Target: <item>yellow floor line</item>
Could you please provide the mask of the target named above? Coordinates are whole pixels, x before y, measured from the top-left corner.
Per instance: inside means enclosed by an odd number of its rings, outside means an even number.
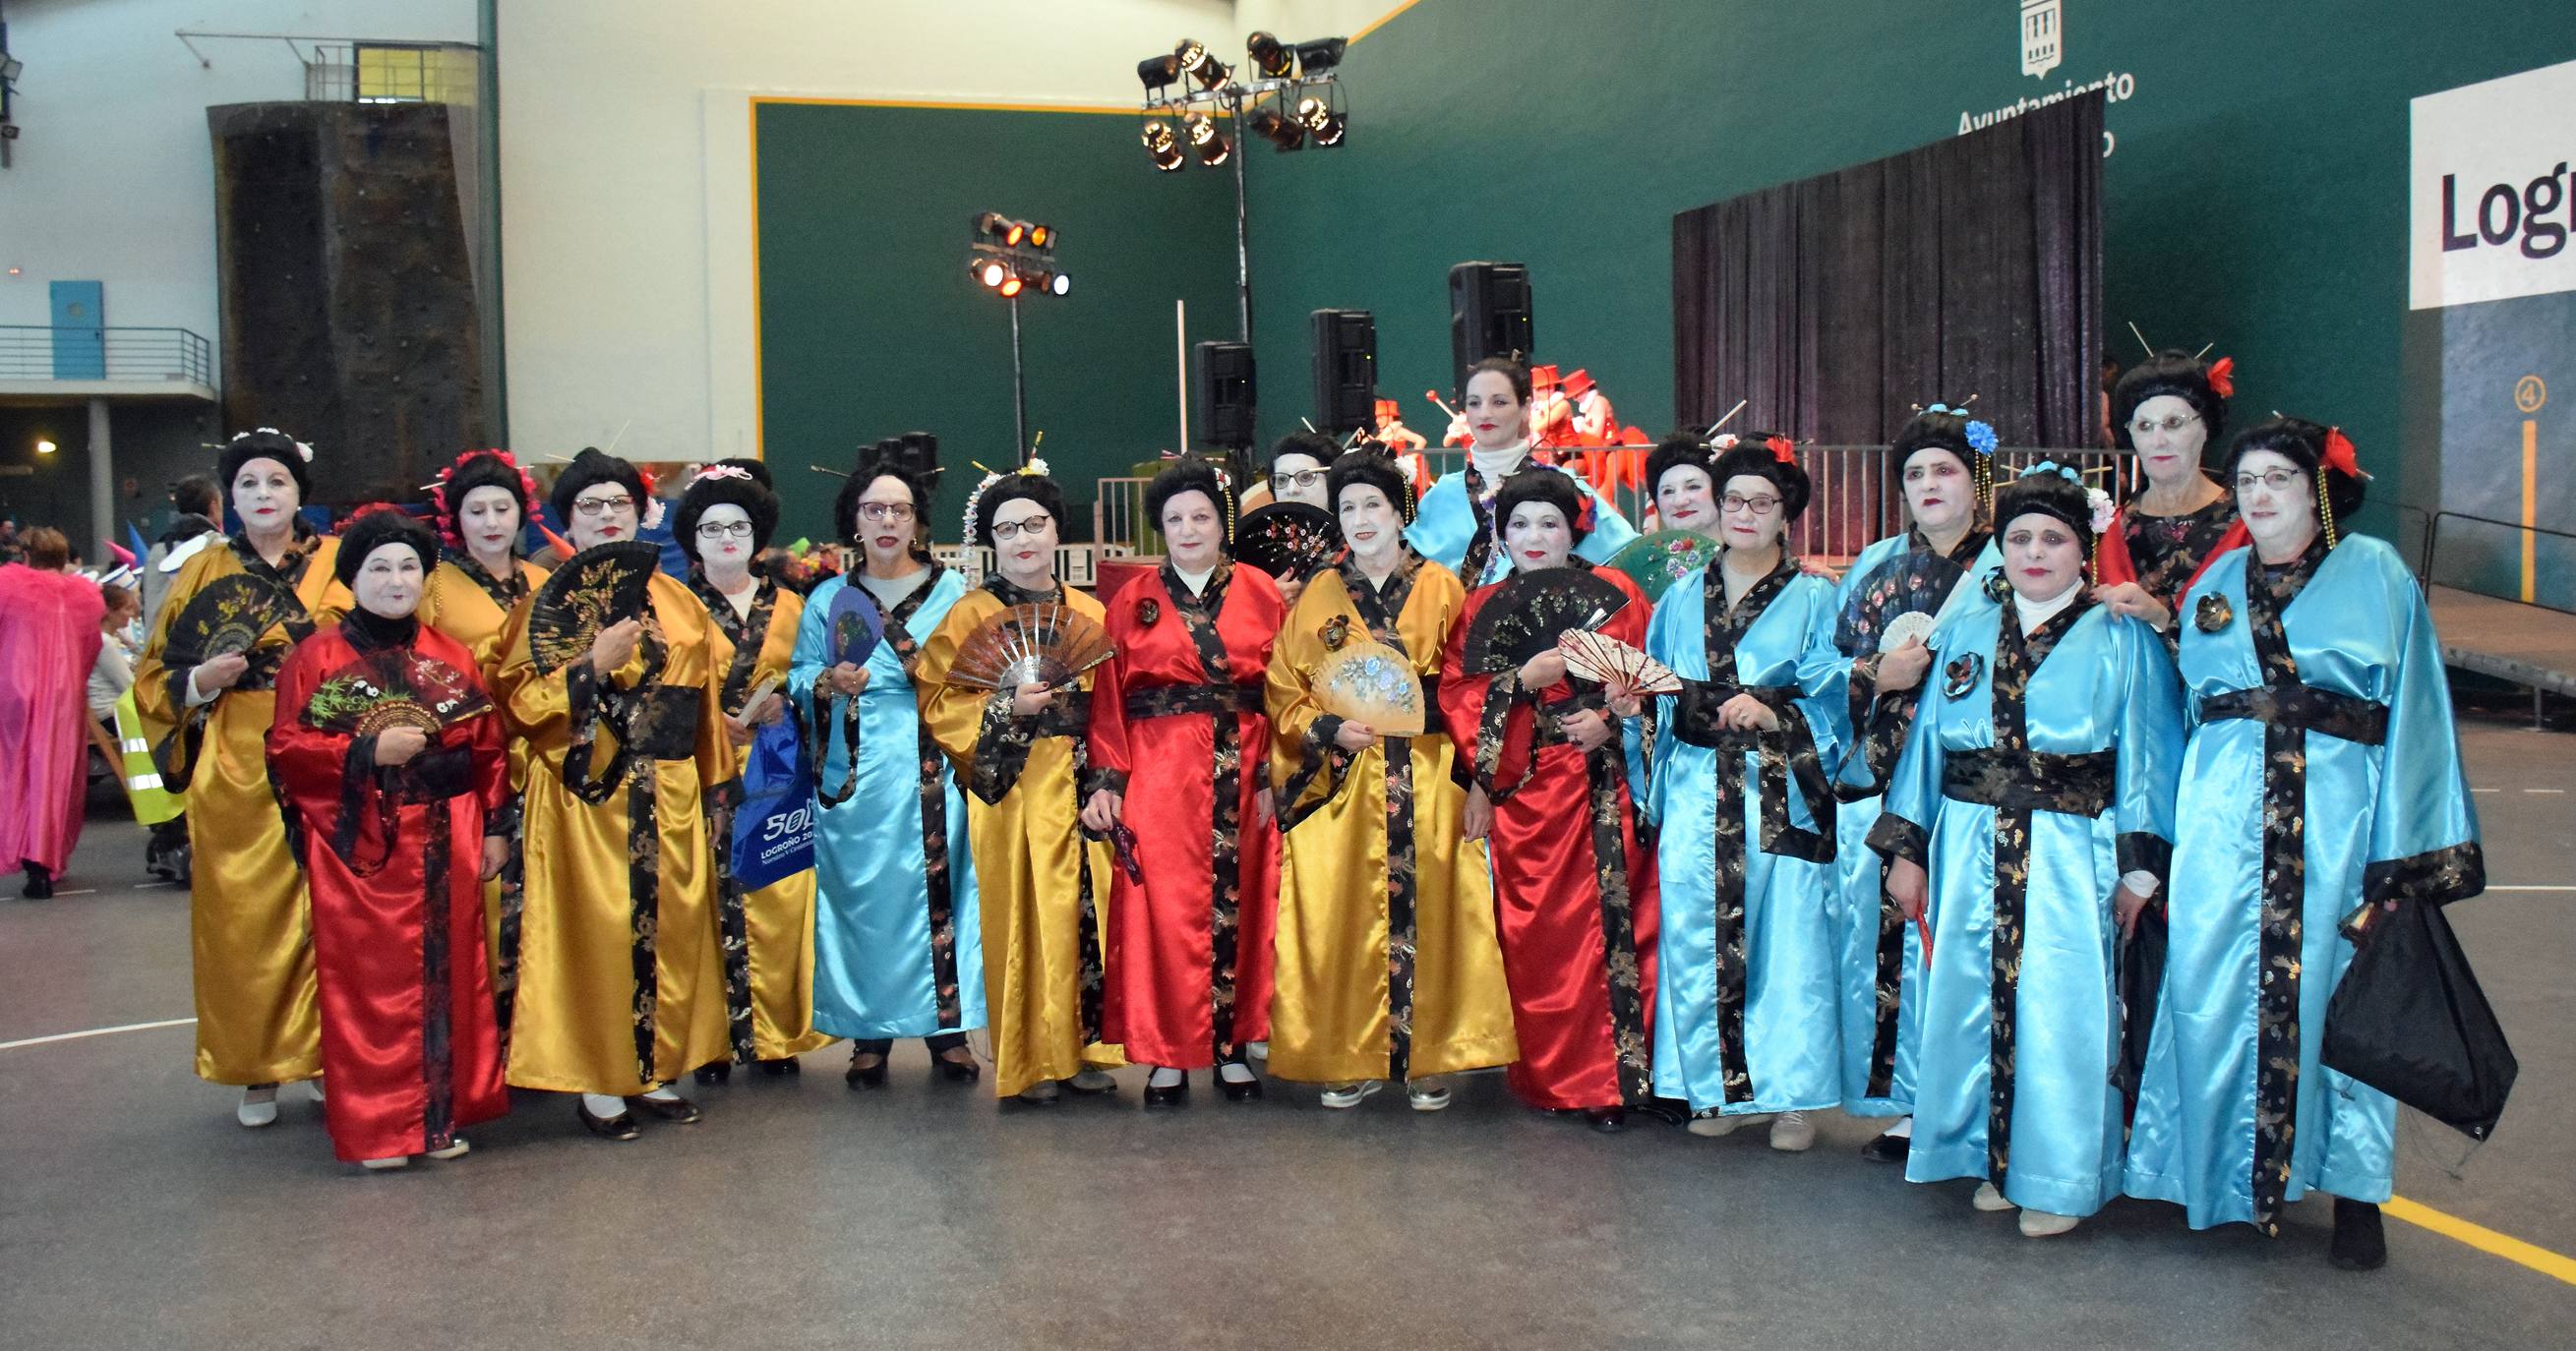
[[[2386,1214],[2519,1264],[2572,1285],[2576,1285],[2576,1260],[2522,1241],[2397,1196],[2382,1206]]]

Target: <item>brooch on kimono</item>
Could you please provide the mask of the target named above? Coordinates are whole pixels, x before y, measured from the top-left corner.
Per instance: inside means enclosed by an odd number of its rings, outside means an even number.
[[[2232,607],[2224,595],[2214,593],[2203,595],[2196,608],[2196,625],[2202,632],[2215,634],[2225,628],[2232,620]]]
[[[1944,669],[1946,680],[1944,691],[1948,698],[1960,698],[1975,687],[1981,675],[1982,663],[1978,653],[1969,652],[1948,663]]]
[[[1982,586],[1987,597],[1999,604],[2007,603],[2012,597],[2011,584],[2000,567],[1989,572]]]
[[[1337,651],[1347,642],[1350,623],[1348,615],[1336,615],[1324,625],[1320,631],[1320,637],[1327,651]]]
[[[1158,601],[1149,598],[1142,601],[1137,610],[1138,621],[1141,625],[1149,627],[1157,623],[1162,612]]]

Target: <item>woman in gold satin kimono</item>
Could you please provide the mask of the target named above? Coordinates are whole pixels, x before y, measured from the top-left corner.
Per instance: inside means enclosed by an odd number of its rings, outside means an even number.
[[[1064,497],[1039,460],[1019,472],[987,476],[970,500],[967,520],[972,541],[993,548],[998,572],[954,604],[923,649],[916,677],[924,720],[970,792],[969,827],[976,872],[997,1095],[1033,1104],[1054,1103],[1062,1091],[1099,1095],[1117,1087],[1106,1069],[1124,1063],[1120,1048],[1099,1042],[1104,992],[1102,954],[1114,851],[1080,832],[1078,814],[1094,783],[1085,755],[1091,681],[1087,673],[1062,690],[1024,684],[1015,691],[992,691],[945,683],[962,644],[991,616],[1019,604],[1056,602],[1098,623],[1106,616],[1099,601],[1061,585],[1053,570]]]
[[[595,1135],[625,1141],[639,1134],[631,1106],[666,1122],[694,1123],[700,1112],[668,1086],[684,1072],[726,1055],[728,1022],[715,918],[718,883],[708,810],[730,789],[733,760],[718,699],[734,648],[687,585],[656,571],[649,583],[649,612],[602,628],[585,656],[545,668],[531,649],[534,602],[517,607],[504,633],[497,695],[513,732],[532,743],[523,812],[525,889],[519,976],[508,1076],[512,1086],[582,1094],[576,1115]],[[652,498],[649,484],[634,465],[585,449],[554,483],[550,502],[578,550],[633,539]]]
[[[784,689],[765,694],[754,708],[744,706],[763,683],[785,684],[803,614],[802,596],[750,571],[751,563],[767,548],[778,521],[779,502],[757,460],[727,460],[707,468],[689,484],[674,514],[674,536],[693,563],[689,583],[736,650],[723,681],[722,706],[740,717],[727,722],[734,753],[733,778],[742,777],[754,729],[780,722],[786,714]],[[733,877],[727,839],[715,842],[725,863],[719,885],[718,930],[725,955],[731,1058],[698,1068],[699,1083],[728,1079],[733,1060],[757,1062],[771,1076],[799,1073],[798,1055],[830,1044],[833,1038],[811,1031],[816,877],[809,868],[747,893]]]
[[[175,576],[146,650],[134,673],[137,706],[157,746],[166,787],[186,791],[196,857],[191,882],[191,931],[197,1022],[196,1074],[212,1082],[245,1087],[236,1118],[246,1127],[273,1123],[278,1083],[318,1079],[320,1062],[317,992],[309,936],[309,897],[270,778],[264,742],[274,716],[276,675],[291,644],[346,611],[351,601],[334,576],[337,540],[316,536],[297,516],[309,487],[309,448],[272,428],[237,435],[221,452],[217,473],[243,529],[222,547],[201,550]],[[223,653],[186,667],[172,664],[169,643],[191,600],[212,583],[246,574],[268,581],[292,597],[287,618],[270,626],[248,652]]]
[[[1277,641],[1267,676],[1284,835],[1269,1069],[1278,1077],[1326,1084],[1324,1107],[1351,1108],[1390,1080],[1405,1085],[1415,1111],[1440,1111],[1450,1094],[1435,1076],[1511,1063],[1518,1054],[1496,930],[1486,845],[1462,839],[1463,791],[1452,775],[1456,749],[1443,730],[1433,690],[1444,644],[1464,605],[1464,588],[1452,572],[1413,553],[1401,540],[1414,500],[1408,479],[1389,456],[1359,449],[1334,460],[1328,486],[1349,556],[1310,581]],[[1372,637],[1402,653],[1421,676],[1428,729],[1420,736],[1391,738],[1323,711],[1313,690],[1318,668],[1341,642]]]
[[[460,455],[431,488],[433,519],[440,536],[441,558],[428,577],[417,614],[420,623],[456,640],[471,653],[486,691],[497,687],[503,631],[511,614],[549,574],[517,553],[537,499],[535,485],[507,451],[475,450]],[[528,742],[514,737],[508,741],[510,799],[486,823],[488,837],[508,839],[509,854],[497,878],[484,884],[488,969],[504,1060],[511,1026],[524,895],[519,796],[526,782]]]

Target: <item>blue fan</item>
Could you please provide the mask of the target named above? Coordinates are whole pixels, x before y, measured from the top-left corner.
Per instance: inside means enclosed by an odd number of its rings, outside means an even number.
[[[857,583],[846,583],[832,601],[828,614],[830,649],[836,662],[862,667],[883,639],[884,619],[872,597]]]

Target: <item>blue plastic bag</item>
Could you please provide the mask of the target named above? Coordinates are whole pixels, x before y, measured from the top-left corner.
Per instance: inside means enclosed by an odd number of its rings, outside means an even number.
[[[802,751],[794,719],[784,719],[757,730],[743,777],[744,799],[735,816],[731,861],[733,874],[744,891],[756,890],[815,867],[816,786],[811,766]]]

